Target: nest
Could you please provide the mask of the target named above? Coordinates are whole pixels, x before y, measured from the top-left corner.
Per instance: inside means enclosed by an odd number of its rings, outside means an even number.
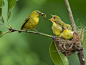
[[[53,40],[56,46],[60,52],[66,56],[68,56],[75,53],[76,51],[74,40],[67,40],[62,38],[58,38],[56,35],[54,38],[53,36]]]
[[[80,27],[82,28],[77,27],[77,32],[74,32],[73,35],[73,39],[72,40],[68,40],[61,38],[60,38],[56,36],[55,36],[52,38],[54,42],[56,47],[57,47],[60,52],[66,56],[70,56],[70,55],[75,53],[83,43],[84,35],[85,37],[86,33],[85,35],[86,29],[85,31],[86,27]]]

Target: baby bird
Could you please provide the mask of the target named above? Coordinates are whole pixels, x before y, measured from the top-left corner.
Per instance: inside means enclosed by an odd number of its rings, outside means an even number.
[[[68,24],[64,24],[66,25],[63,25],[63,32],[57,37],[61,37],[65,39],[69,39],[68,40],[73,38],[73,31],[71,30],[67,30],[70,29],[66,26],[68,26]]]
[[[26,19],[23,24],[21,28],[21,30],[22,30],[26,29],[24,30],[31,29],[31,27],[34,31],[38,31],[36,30],[35,29],[36,26],[39,22],[39,16],[41,15],[45,17],[46,20],[46,15],[45,14],[40,12],[41,11],[36,10],[32,12]]]
[[[52,27],[53,33],[58,36],[59,35],[60,35],[62,31],[62,26],[61,26],[62,24],[63,26],[64,22],[62,22],[60,18],[58,16],[54,15],[53,14],[51,19],[48,20],[51,20],[53,24]],[[61,25],[60,25],[60,24],[61,24]]]
[[[68,30],[72,30],[72,27],[68,24],[65,23],[61,20],[59,16],[55,15],[52,15],[52,18],[50,19],[51,21],[57,23],[55,24],[59,24],[62,28],[64,24],[65,25],[66,24],[66,25],[68,28]]]

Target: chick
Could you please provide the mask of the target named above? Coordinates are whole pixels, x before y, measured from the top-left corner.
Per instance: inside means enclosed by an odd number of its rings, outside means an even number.
[[[52,18],[48,20],[51,20],[53,24],[52,27],[53,33],[58,36],[59,35],[61,34],[62,30],[62,29],[61,25],[56,23],[58,18],[60,22],[62,20],[57,16],[56,15],[52,15]],[[59,23],[59,22],[58,21],[58,23]]]
[[[68,30],[72,30],[72,27],[68,24],[65,23],[61,20],[59,16],[55,15],[52,15],[52,18],[50,19],[53,23],[54,22],[62,27],[63,27],[63,25],[67,24],[66,25],[68,28]]]
[[[68,40],[73,38],[73,31],[71,30],[67,30],[70,29],[66,26],[68,26],[68,24],[64,24],[66,25],[63,25],[63,32],[57,37],[61,37],[65,39],[69,39]]]

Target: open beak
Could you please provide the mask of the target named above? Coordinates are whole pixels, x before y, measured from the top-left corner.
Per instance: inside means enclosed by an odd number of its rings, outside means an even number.
[[[49,20],[53,21],[53,18],[49,19]],[[51,16],[53,17],[52,13]]]
[[[45,20],[46,18],[46,17],[45,13],[40,13],[40,15],[44,16]]]
[[[53,21],[53,18],[49,19],[49,20]]]

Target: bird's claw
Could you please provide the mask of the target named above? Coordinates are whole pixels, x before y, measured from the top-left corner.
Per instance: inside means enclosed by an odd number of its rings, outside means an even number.
[[[37,33],[35,34],[38,34],[38,31],[37,30],[33,30]]]
[[[26,34],[27,33],[27,29],[25,29]]]

